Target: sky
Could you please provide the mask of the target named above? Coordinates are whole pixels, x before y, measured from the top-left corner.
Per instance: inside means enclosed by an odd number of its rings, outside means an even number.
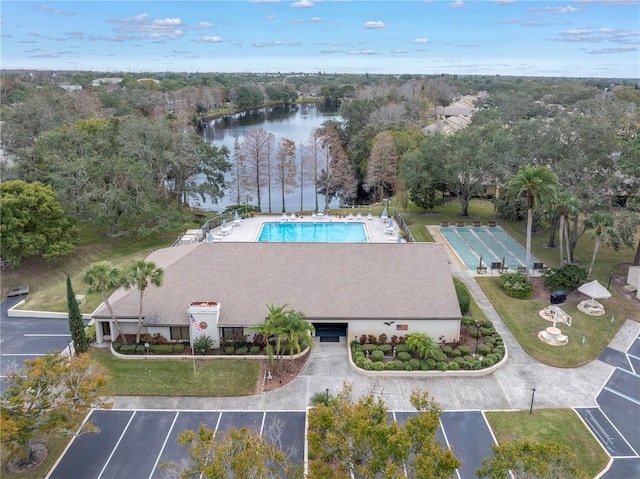
[[[439,74],[619,78],[640,78],[640,0],[422,0],[400,1],[352,0],[118,1],[92,1],[40,2],[3,0],[0,5],[0,66],[5,69],[63,70],[129,72],[276,72],[402,74]]]

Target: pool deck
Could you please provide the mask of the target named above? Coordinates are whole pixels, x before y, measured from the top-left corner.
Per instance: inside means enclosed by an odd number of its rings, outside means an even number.
[[[355,217],[351,219],[340,218],[334,214],[321,217],[304,216],[293,219],[289,218],[285,221],[293,223],[309,223],[332,222],[354,223],[359,222],[364,224],[369,242],[374,243],[396,243],[399,230],[397,223],[394,220],[394,230],[392,235],[387,232],[387,227],[388,221],[383,221],[379,216],[375,216],[369,221],[365,215],[360,220]],[[284,222],[281,215],[257,215],[252,218],[247,218],[240,224],[234,227],[231,232],[225,235],[221,235],[221,229],[217,228],[213,230],[217,242],[256,242],[263,224],[267,222]],[[228,221],[228,226],[232,223]]]

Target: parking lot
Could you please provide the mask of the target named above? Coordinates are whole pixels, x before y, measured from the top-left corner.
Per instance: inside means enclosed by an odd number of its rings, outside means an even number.
[[[639,426],[640,410],[640,337],[639,334],[624,353],[607,348],[603,352],[599,359],[616,367],[596,398],[599,408],[576,408],[576,412],[580,415],[596,437],[614,460],[610,469],[602,477],[606,479],[623,479],[640,477],[640,430]]]
[[[162,478],[168,473],[158,467],[167,463],[178,464],[189,457],[186,450],[175,441],[181,432],[188,429],[195,430],[202,424],[215,431],[224,433],[231,429],[246,427],[260,433],[267,440],[289,454],[291,462],[304,465],[305,451],[305,433],[306,411],[280,411],[274,412],[250,411],[168,411],[98,410],[91,413],[88,418],[101,430],[96,434],[86,434],[74,439],[48,477],[54,479],[82,478],[87,479],[119,479],[125,477],[150,478]],[[437,439],[443,445],[454,448],[456,456],[464,462],[457,476],[463,478],[476,478],[474,470],[481,466],[482,459],[490,455],[493,438],[481,412],[477,411],[443,412]],[[392,412],[393,418],[403,424],[414,412]]]

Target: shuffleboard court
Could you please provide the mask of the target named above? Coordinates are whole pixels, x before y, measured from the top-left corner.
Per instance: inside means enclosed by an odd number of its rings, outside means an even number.
[[[522,246],[500,227],[442,227],[438,229],[440,233],[458,257],[468,269],[474,270],[480,266],[480,260],[482,256],[482,265],[489,268],[492,263],[502,262],[513,271],[526,265],[526,250]],[[531,263],[528,267],[532,268],[539,261],[531,255]]]

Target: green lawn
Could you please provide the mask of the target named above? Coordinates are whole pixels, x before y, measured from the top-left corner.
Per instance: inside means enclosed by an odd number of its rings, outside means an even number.
[[[125,360],[114,357],[109,350],[92,348],[90,353],[93,358],[109,369],[112,378],[110,384],[110,394],[117,395],[227,397],[251,395],[256,393],[260,370],[260,364],[258,360],[235,359],[200,359],[196,356],[196,373],[194,374],[192,359],[166,360]]]
[[[531,416],[528,411],[490,412],[484,413],[499,443],[527,440],[542,443],[551,441],[565,443],[578,457],[577,466],[583,473],[585,477],[594,477],[607,466],[609,457],[599,443],[587,429],[576,413],[570,409],[536,409]]]

